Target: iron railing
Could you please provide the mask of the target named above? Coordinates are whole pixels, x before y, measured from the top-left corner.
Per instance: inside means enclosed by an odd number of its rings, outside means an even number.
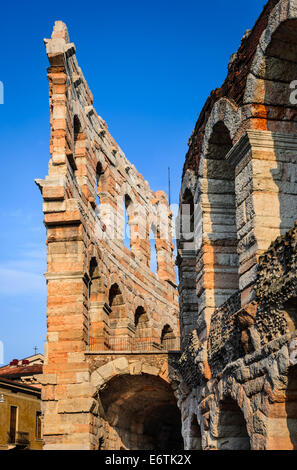
[[[180,351],[180,342],[179,338],[173,338],[167,341],[163,344],[159,344],[151,340],[151,338],[140,338],[118,337],[110,337],[109,342],[109,349],[112,351],[148,352],[161,351],[167,352],[170,351]]]

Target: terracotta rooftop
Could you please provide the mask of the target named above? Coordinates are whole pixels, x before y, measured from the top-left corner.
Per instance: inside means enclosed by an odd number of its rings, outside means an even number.
[[[38,374],[42,374],[43,369],[43,365],[41,364],[37,364],[33,365],[26,365],[12,366],[8,365],[0,368],[0,377],[8,377],[12,379],[14,379],[22,376],[26,376]]]

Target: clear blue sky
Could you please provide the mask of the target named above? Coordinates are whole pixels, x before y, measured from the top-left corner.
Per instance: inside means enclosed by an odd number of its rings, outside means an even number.
[[[6,2],[1,5],[0,54],[0,80],[4,83],[5,99],[4,105],[0,105],[1,169],[2,178],[0,204],[1,223],[0,238],[0,340],[4,342],[5,362],[30,355],[36,345],[42,353],[46,334],[46,286],[43,274],[46,270],[45,254],[46,250],[41,196],[34,182],[34,178],[44,178],[47,173],[49,154],[49,112],[46,70],[48,63],[42,38],[50,37],[55,19],[67,23],[71,41],[76,44],[78,61],[93,93],[96,110],[106,121],[113,136],[131,161],[150,183],[152,190],[167,190],[167,167],[171,166],[172,184],[172,202],[178,202],[181,174],[188,141],[200,111],[211,90],[221,85],[226,75],[230,56],[238,49],[242,35],[253,26],[264,5],[265,0],[214,0],[206,2],[198,0],[170,1],[165,0],[137,1],[53,1],[49,2],[28,1]]]

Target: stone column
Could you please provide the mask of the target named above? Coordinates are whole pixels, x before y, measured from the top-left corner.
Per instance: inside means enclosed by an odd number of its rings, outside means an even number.
[[[252,301],[254,297],[253,285],[256,279],[257,271],[257,263],[260,255],[267,250],[272,242],[280,235],[285,233],[295,223],[297,211],[297,188],[296,184],[297,166],[297,139],[296,135],[253,130],[247,132],[225,157],[235,168],[236,216],[238,241],[240,288],[243,306]]]
[[[198,298],[196,294],[196,279],[197,275],[196,270],[196,250],[179,250],[179,255],[177,261],[180,275],[179,290],[180,311],[181,331],[181,336],[183,341],[189,333],[190,334],[197,325],[198,307]]]

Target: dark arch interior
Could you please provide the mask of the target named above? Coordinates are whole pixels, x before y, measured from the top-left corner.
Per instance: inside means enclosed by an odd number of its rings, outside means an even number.
[[[134,346],[136,350],[150,350],[151,346],[151,336],[152,334],[149,322],[148,316],[143,307],[138,307],[136,310],[134,319],[135,325],[135,339]]]
[[[123,297],[122,293],[117,283],[111,286],[109,293],[109,305],[111,309],[109,316],[110,340],[110,345],[113,349],[122,350],[126,350],[128,343],[126,338],[127,334],[125,327],[127,326],[127,319],[126,308]]]
[[[131,249],[131,230],[130,226],[131,216],[131,212],[133,205],[132,200],[129,195],[125,194],[123,202],[124,223],[124,232],[123,237],[124,245],[129,249]]]
[[[218,430],[218,450],[250,450],[250,442],[246,427],[244,416],[236,402],[232,398],[228,398],[220,403]]]
[[[122,447],[129,450],[183,450],[183,441],[181,433],[181,418],[172,389],[165,381],[158,377],[143,374],[142,376],[132,376],[126,375],[116,377],[110,381],[100,395],[102,406],[106,421],[106,426],[103,449],[108,450],[116,450]]]
[[[99,161],[96,167],[96,203],[99,207],[100,203],[100,190],[101,190],[100,186],[101,178],[103,174],[103,171],[102,166],[100,162]]]
[[[97,262],[95,258],[92,258],[90,264],[90,274],[89,272],[90,277],[89,292],[90,296],[90,300],[96,300],[92,298],[94,297],[92,296],[99,294],[100,290],[100,277],[99,268]]]
[[[194,201],[193,196],[191,191],[187,188],[184,193],[182,200],[181,211],[181,219],[180,223],[181,239],[182,242],[194,242],[195,220]]]
[[[75,141],[77,137],[77,136],[82,132],[81,125],[80,121],[77,115],[75,115],[74,118],[73,123],[74,139]]]
[[[198,423],[197,417],[195,413],[191,418],[190,431],[190,450],[202,450],[202,442],[201,429]]]
[[[283,22],[273,34],[271,41],[266,50],[265,56],[265,66],[262,73],[260,71],[260,77],[265,79],[265,96],[264,98],[265,104],[275,106],[296,107],[296,104],[290,103],[290,99],[291,90],[289,85],[293,81],[297,79],[297,19],[292,19]],[[268,119],[273,116],[268,112]],[[290,113],[290,120],[293,117]]]
[[[162,331],[161,336],[161,345],[162,345],[164,349],[169,350],[167,351],[177,349],[176,340],[176,338],[172,328],[170,325],[165,325]]]

